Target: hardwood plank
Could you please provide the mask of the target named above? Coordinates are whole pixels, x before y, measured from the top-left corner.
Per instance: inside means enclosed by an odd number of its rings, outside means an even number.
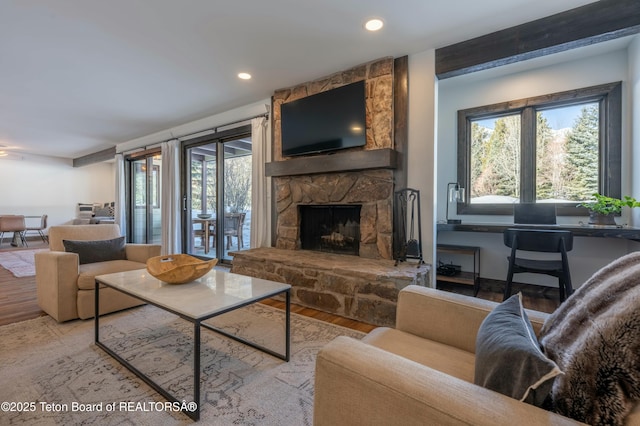
[[[291,312],[302,315],[322,321],[327,322],[344,327],[367,333],[376,328],[377,326],[365,323],[342,317],[310,308],[294,304],[291,304]],[[285,309],[285,302],[277,299],[268,299],[261,302],[267,305],[280,309]]]
[[[27,277],[17,278],[8,270],[0,267],[0,326],[35,318],[46,314],[39,308],[37,301],[35,276]],[[16,248],[12,247],[8,244],[4,245],[0,248],[0,252],[44,248],[48,247],[47,243],[43,242],[39,236],[33,236],[28,238],[29,247],[20,247]]]

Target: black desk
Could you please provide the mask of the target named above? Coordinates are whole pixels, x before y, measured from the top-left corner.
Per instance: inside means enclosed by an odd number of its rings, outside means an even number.
[[[572,231],[574,236],[579,237],[621,238],[640,242],[640,228],[605,226],[579,225],[528,225],[473,223],[451,224],[443,224],[437,224],[437,232],[447,231],[474,232],[503,233],[505,229],[510,228],[540,229],[559,230],[567,230]]]

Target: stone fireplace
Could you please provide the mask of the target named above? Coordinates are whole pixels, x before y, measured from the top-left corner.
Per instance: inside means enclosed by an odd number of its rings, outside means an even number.
[[[292,250],[302,249],[300,205],[360,205],[359,238],[357,251],[352,254],[371,259],[392,259],[392,218],[394,183],[394,171],[397,167],[393,139],[394,113],[393,89],[394,75],[394,58],[383,58],[324,78],[275,92],[273,98],[274,128],[274,162],[267,165],[267,173],[274,178],[277,220],[275,234],[275,247]],[[294,157],[283,157],[281,145],[280,106],[285,103],[361,80],[365,80],[366,126],[366,145],[362,148],[356,148],[329,155]]]
[[[378,259],[392,259],[392,236],[393,170],[370,170],[361,172],[348,172],[302,176],[293,176],[276,178],[277,216],[276,247],[289,250],[304,249],[301,237],[301,208],[308,205],[319,206],[360,206],[357,252],[351,253],[365,258]]]
[[[410,284],[428,285],[430,269],[428,265],[393,261],[393,204],[395,185],[406,185],[406,172],[402,165],[406,133],[406,61],[400,61],[399,78],[395,78],[393,58],[384,58],[314,81],[276,91],[273,97],[273,161],[265,165],[266,175],[273,178],[276,220],[274,247],[255,248],[234,253],[232,272],[291,284],[291,302],[377,325],[394,326],[397,298],[400,290]],[[284,103],[360,80],[366,80],[366,146],[329,154],[292,157],[283,157],[281,146],[280,106]]]

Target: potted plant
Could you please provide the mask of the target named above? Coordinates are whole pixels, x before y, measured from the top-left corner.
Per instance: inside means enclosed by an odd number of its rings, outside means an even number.
[[[578,207],[584,207],[588,209],[590,214],[589,224],[602,225],[616,225],[614,217],[622,212],[622,208],[626,206],[631,208],[640,207],[640,203],[634,197],[625,196],[621,199],[605,196],[594,192],[593,197],[596,199],[593,201],[579,204]]]

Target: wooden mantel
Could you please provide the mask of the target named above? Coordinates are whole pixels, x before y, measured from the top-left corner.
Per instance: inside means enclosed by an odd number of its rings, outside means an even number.
[[[292,158],[292,159],[267,163],[265,166],[265,174],[269,177],[276,177],[336,172],[353,171],[384,168],[385,169],[394,169],[398,168],[399,160],[399,153],[392,149],[378,149],[374,150],[368,150],[352,151],[314,156]]]

